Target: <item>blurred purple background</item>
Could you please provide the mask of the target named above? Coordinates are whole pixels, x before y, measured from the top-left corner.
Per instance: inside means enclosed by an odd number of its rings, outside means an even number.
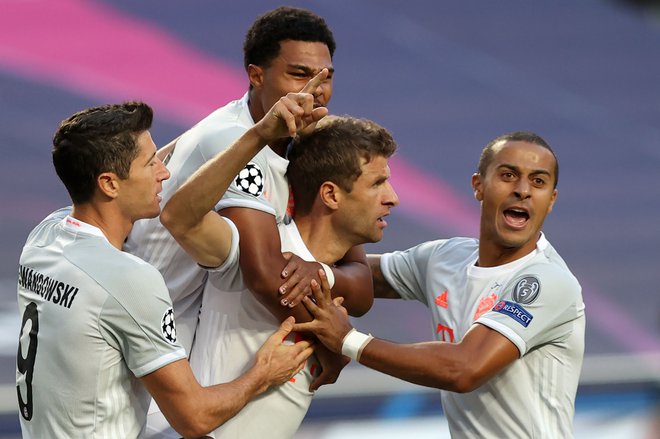
[[[495,136],[518,129],[539,132],[554,148],[560,160],[559,198],[544,230],[583,285],[588,321],[586,355],[660,352],[659,318],[660,314],[660,147],[660,19],[622,3],[603,1],[508,1],[418,2],[336,0],[287,2],[310,9],[326,18],[337,39],[335,87],[330,112],[370,118],[390,129],[401,147],[392,164],[393,182],[401,199],[382,242],[367,248],[371,253],[406,248],[424,240],[477,233],[478,209],[469,184],[481,148]],[[246,92],[247,84],[242,66],[242,40],[254,17],[281,4],[276,2],[125,0],[3,0],[0,4],[0,221],[1,381],[12,383],[18,323],[15,305],[16,262],[27,233],[45,215],[69,201],[50,163],[50,140],[60,120],[85,107],[130,99],[143,99],[156,109],[156,121],[152,131],[156,143],[162,146],[205,115]],[[403,341],[429,340],[432,331],[424,308],[414,304],[380,303],[355,325],[385,338]]]

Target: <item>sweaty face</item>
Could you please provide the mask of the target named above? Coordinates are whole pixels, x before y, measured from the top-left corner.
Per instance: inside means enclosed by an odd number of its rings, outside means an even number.
[[[159,195],[162,189],[162,182],[170,177],[170,173],[160,159],[156,157],[156,147],[149,132],[145,131],[138,136],[137,141],[139,152],[131,164],[129,175],[127,179],[121,181],[121,191],[118,199],[125,214],[133,221],[140,219],[156,217],[160,212],[160,204],[161,199]]]
[[[480,240],[483,248],[487,250],[486,259],[496,258],[496,264],[505,263],[519,258],[529,253],[534,249],[546,216],[552,209],[557,193],[554,188],[555,176],[555,158],[549,150],[541,146],[522,141],[510,141],[494,145],[494,156],[484,175],[475,174],[472,179],[476,198],[482,203]]]
[[[317,74],[324,68],[329,68],[328,78],[317,89],[314,93],[316,106],[326,106],[331,97],[333,72],[332,61],[328,47],[324,43],[287,40],[280,43],[280,50],[278,56],[267,66],[261,66],[262,78],[260,83],[252,83],[261,98],[261,107],[264,114],[283,96],[291,92],[298,92]]]
[[[369,162],[362,158],[362,173],[353,184],[351,192],[341,191],[341,201],[336,215],[337,219],[337,224],[343,236],[347,237],[352,245],[377,242],[382,240],[384,229],[387,225],[385,218],[393,207],[399,204],[399,199],[389,181],[390,171],[387,158],[380,156],[372,158]]]

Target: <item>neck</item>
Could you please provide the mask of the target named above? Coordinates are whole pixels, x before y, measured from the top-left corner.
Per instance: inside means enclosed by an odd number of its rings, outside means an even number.
[[[71,215],[74,218],[99,228],[113,246],[122,251],[124,242],[131,230],[133,223],[125,218],[118,212],[108,206],[99,205],[91,203],[79,205],[74,205]]]
[[[265,113],[261,104],[261,100],[256,90],[253,87],[248,93],[248,108],[250,112],[252,118],[255,124],[261,120],[264,117]]]
[[[537,241],[540,237],[540,233],[536,239],[525,244],[519,247],[506,247],[487,240],[479,240],[479,253],[477,265],[481,267],[494,267],[503,265],[517,260],[529,254],[535,250]]]
[[[326,214],[310,214],[306,215],[295,215],[295,221],[304,243],[317,261],[332,265],[344,257],[344,256],[353,245],[346,241],[346,237],[336,232],[330,220],[330,215]]]

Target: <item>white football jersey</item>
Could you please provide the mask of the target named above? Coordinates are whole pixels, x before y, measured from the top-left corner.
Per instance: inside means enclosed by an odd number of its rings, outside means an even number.
[[[403,299],[420,301],[430,308],[436,340],[458,343],[473,324],[478,323],[498,331],[516,345],[521,357],[495,377],[474,391],[464,394],[442,391],[442,402],[452,436],[458,438],[571,438],[575,398],[584,350],[585,317],[580,285],[556,251],[542,235],[534,251],[521,259],[496,267],[475,267],[478,255],[478,240],[457,238],[427,242],[407,250],[382,255],[381,268],[385,278]]]
[[[202,291],[207,275],[179,245],[162,225],[158,218],[137,221],[125,245],[124,249],[154,265],[162,274],[168,287],[176,315],[179,332],[179,341],[189,353],[198,319]],[[231,145],[254,124],[248,108],[248,98],[247,94],[240,100],[234,101],[215,111],[184,134],[177,142],[171,158],[167,164],[172,177],[163,182],[162,207],[182,184],[207,161]],[[216,210],[231,207],[244,207],[256,209],[274,215],[278,222],[285,221],[289,196],[289,188],[286,176],[288,161],[266,146],[253,159],[239,175],[216,206]]]
[[[239,252],[237,247],[230,260],[217,273],[210,273],[204,295],[198,331],[191,355],[191,366],[201,384],[208,385],[231,381],[247,371],[254,361],[255,354],[266,340],[279,326],[280,322],[256,298],[245,286],[239,264]],[[313,393],[308,390],[313,376],[318,373],[319,367],[316,359],[313,355],[307,362],[307,366],[289,382],[269,390],[246,405],[238,414],[216,430],[214,438],[249,438],[266,437],[275,439],[292,437],[299,427],[309,407]],[[315,260],[301,238],[295,222],[291,221],[288,225],[280,224],[279,228],[283,251],[291,251],[306,260]],[[297,335],[293,333],[288,339],[295,343]]]
[[[150,397],[138,379],[172,362],[186,357],[184,349],[176,343],[176,331],[172,307],[162,276],[147,263],[112,246],[99,229],[69,216],[69,208],[53,213],[38,225],[29,236],[21,254],[18,287],[18,304],[22,320],[16,376],[22,432],[25,438],[58,438],[89,437],[136,438],[142,433]]]

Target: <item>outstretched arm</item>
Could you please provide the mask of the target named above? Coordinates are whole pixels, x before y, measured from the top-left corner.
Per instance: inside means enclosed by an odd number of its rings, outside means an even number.
[[[372,254],[367,255],[368,264],[370,268],[373,279],[374,291],[374,296],[378,298],[400,299],[400,296],[394,288],[389,283],[385,278],[381,269],[380,263],[382,255]]]
[[[169,364],[141,378],[141,381],[154,398],[168,421],[176,431],[186,437],[199,437],[213,430],[235,415],[253,398],[272,386],[284,383],[304,367],[305,362],[313,350],[309,343],[304,341],[291,346],[282,344],[282,339],[289,334],[293,325],[293,318],[284,322],[280,327],[267,341],[257,353],[255,363],[246,373],[231,382],[203,388],[195,378],[187,360],[180,360]]]
[[[270,141],[283,137],[294,135],[303,128],[325,116],[327,108],[313,108],[313,95],[306,93],[290,93],[278,101],[260,121],[227,149],[214,157],[195,172],[173,196],[162,211],[160,220],[184,249],[201,265],[212,267],[220,266],[228,255],[231,245],[231,231],[228,224],[212,210],[238,173],[256,153]],[[311,81],[322,81],[327,73],[325,69]]]
[[[401,379],[418,384],[458,392],[470,392],[486,382],[519,357],[519,351],[513,343],[498,332],[479,324],[474,324],[459,343],[431,342],[408,344],[398,344],[374,338],[370,339],[365,335],[356,332],[349,322],[344,308],[333,301],[323,272],[320,272],[322,287],[315,283],[311,284],[315,302],[308,297],[303,300],[304,304],[314,316],[315,320],[311,322],[295,324],[294,331],[312,331],[324,345],[334,352],[343,352],[368,367]]]

